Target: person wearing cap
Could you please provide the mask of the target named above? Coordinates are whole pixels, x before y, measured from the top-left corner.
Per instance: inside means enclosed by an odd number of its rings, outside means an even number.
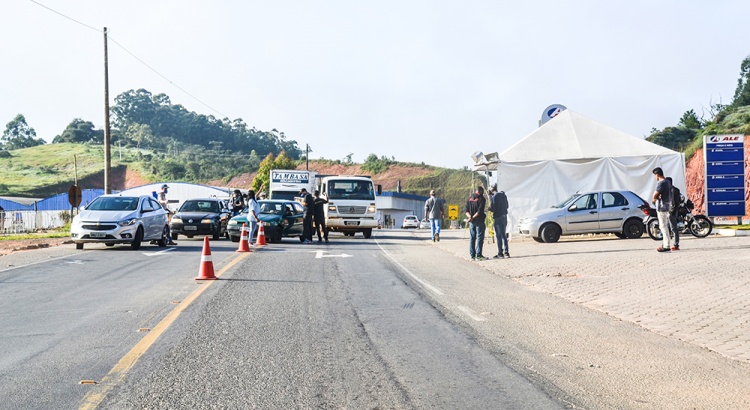
[[[430,220],[431,233],[432,241],[435,242],[440,240],[441,219],[443,218],[444,210],[443,205],[443,201],[436,197],[436,193],[434,189],[430,191],[430,198],[425,201],[425,219]]]
[[[304,207],[303,218],[303,235],[304,239],[303,243],[310,244],[312,243],[313,227],[314,205],[314,200],[312,196],[305,188],[301,188],[299,195],[303,198],[302,203]]]
[[[160,193],[158,195],[158,201],[161,205],[165,211],[167,211],[168,215],[168,219],[171,220],[172,213],[167,206],[168,202],[167,198],[168,186],[167,184],[162,185]],[[167,245],[176,245],[171,236],[171,231],[168,224],[167,227]]]

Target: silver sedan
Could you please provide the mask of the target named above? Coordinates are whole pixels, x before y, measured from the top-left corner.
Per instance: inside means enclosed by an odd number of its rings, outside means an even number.
[[[560,204],[547,209],[543,209],[526,215],[519,220],[518,231],[521,235],[530,236],[538,242],[553,243],[558,241],[561,235],[567,235],[589,233],[612,233],[621,238],[638,238],[642,236],[645,230],[642,220],[644,212],[638,207],[649,204],[633,192],[625,190],[602,190],[575,194],[570,197]]]

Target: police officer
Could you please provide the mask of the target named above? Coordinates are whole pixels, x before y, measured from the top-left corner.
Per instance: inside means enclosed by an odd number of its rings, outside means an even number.
[[[302,203],[304,207],[303,218],[303,235],[304,239],[303,243],[309,244],[312,243],[313,226],[314,204],[314,200],[311,194],[303,187],[300,191],[300,195],[303,199]]]
[[[315,190],[313,194],[314,198],[314,221],[316,226],[315,230],[317,233],[318,238],[318,242],[322,242],[323,237],[326,243],[329,243],[328,234],[325,222],[325,206],[329,201],[325,197],[321,197],[319,190]]]

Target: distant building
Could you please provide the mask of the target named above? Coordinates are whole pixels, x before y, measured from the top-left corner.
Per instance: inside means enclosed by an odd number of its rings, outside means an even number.
[[[399,192],[384,192],[376,197],[376,206],[378,210],[378,218],[383,227],[401,228],[403,223],[404,217],[408,215],[416,215],[420,220],[424,218],[424,212],[425,202],[429,197]]]

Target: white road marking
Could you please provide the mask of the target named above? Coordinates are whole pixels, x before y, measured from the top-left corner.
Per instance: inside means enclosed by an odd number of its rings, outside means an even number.
[[[317,258],[332,257],[339,257],[346,258],[354,256],[352,255],[345,254],[335,255],[325,255],[322,253],[327,252],[322,250],[317,250],[316,253],[316,260]]]
[[[177,248],[171,247],[173,248],[168,248],[160,251],[154,252],[142,252],[144,255],[149,256],[162,255],[168,252],[175,250]]]
[[[15,266],[11,266],[5,269],[0,270],[0,273],[22,268],[34,265],[52,261],[71,257],[74,255],[66,255],[58,257],[49,259],[30,263],[23,265]],[[80,252],[76,254],[79,255],[84,252]]]
[[[471,318],[476,321],[485,321],[486,319],[475,312],[471,309],[465,306],[457,306],[457,308]]]
[[[83,261],[81,260],[73,260],[71,261],[66,261],[66,263],[71,264],[83,264]]]
[[[424,280],[415,275],[411,271],[406,268],[399,262],[387,251],[383,247],[376,239],[375,241],[378,245],[383,253],[396,264],[413,279],[427,289],[438,295],[444,295],[444,292],[438,288],[430,284]]]

